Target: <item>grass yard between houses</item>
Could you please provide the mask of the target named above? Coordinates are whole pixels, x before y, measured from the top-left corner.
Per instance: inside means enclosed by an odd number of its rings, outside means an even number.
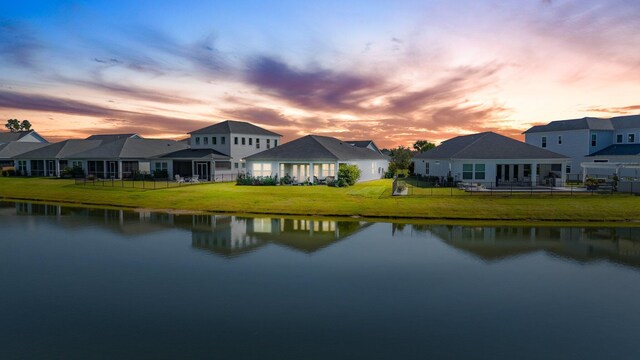
[[[336,188],[324,186],[237,186],[233,183],[216,183],[185,186],[154,190],[102,186],[76,185],[73,180],[46,178],[6,178],[0,178],[0,200],[27,200],[85,205],[166,210],[285,215],[358,216],[365,217],[462,220],[559,221],[589,222],[594,221],[640,221],[640,197],[631,195],[561,195],[535,194],[479,196],[466,196],[459,190],[453,190],[458,196],[420,196],[391,197],[391,180],[379,180],[357,184],[346,188]]]

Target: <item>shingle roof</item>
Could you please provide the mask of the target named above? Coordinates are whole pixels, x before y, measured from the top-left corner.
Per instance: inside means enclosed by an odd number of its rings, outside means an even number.
[[[354,146],[362,148],[368,148],[369,145],[373,146],[374,150],[380,152],[380,150],[373,140],[350,140],[348,141],[344,141]]]
[[[545,125],[534,126],[522,133],[524,134],[531,133],[544,132],[578,130],[588,129],[595,130],[613,130],[614,128],[610,119],[606,119],[589,117],[579,119],[563,120],[553,121]]]
[[[387,158],[383,155],[365,148],[360,148],[338,139],[331,137],[312,135],[307,135],[274,148],[249,156],[244,159],[249,160],[326,160],[337,161],[358,160],[375,159],[386,160]]]
[[[492,132],[485,132],[475,134],[455,137],[428,151],[418,154],[413,158],[420,159],[563,159],[567,157],[562,155]]]
[[[226,160],[230,158],[229,156],[217,151],[213,149],[183,149],[160,156],[160,158],[177,159],[208,159],[206,160],[215,159],[224,159]]]
[[[47,143],[33,142],[25,142],[11,141],[11,142],[0,144],[0,159],[10,159],[21,154],[34,150],[41,148],[48,145]]]
[[[47,159],[64,158],[69,157],[77,153],[89,150],[98,146],[101,144],[101,140],[67,140],[57,143],[49,144],[41,148],[18,155],[17,158],[36,159]]]
[[[187,149],[188,145],[171,140],[153,139],[127,138],[120,138],[120,139],[108,142],[103,141],[101,145],[86,151],[76,153],[67,157],[71,158],[84,159],[128,159],[149,158],[158,156],[179,150]]]
[[[640,115],[632,115],[628,116],[624,116],[614,117],[610,119],[614,129],[621,129],[636,128],[636,129],[640,128]]]
[[[614,156],[635,155],[640,155],[640,144],[614,144],[603,149],[588,156]]]
[[[222,122],[203,128],[190,132],[189,134],[227,134],[231,133],[253,135],[282,136],[282,135],[276,133],[257,126],[247,122],[230,120],[227,120]]]
[[[46,140],[38,135],[35,131],[31,130],[27,131],[11,132],[0,132],[0,144],[3,143],[7,143],[13,141],[17,141],[30,134],[32,134],[38,138],[40,138],[46,142]]]
[[[137,134],[133,133],[128,133],[130,134],[95,134],[90,136],[85,139],[88,140],[94,140],[113,141],[125,138],[143,138]]]

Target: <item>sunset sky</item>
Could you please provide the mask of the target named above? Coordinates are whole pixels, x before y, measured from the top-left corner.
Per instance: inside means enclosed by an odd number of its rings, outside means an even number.
[[[0,119],[29,119],[39,133],[54,141],[97,133],[134,132],[146,137],[183,138],[187,132],[227,119],[246,120],[285,135],[284,142],[311,133],[350,139],[373,139],[382,147],[412,144],[417,138],[438,142],[457,135],[490,130],[515,137],[534,124],[570,118],[640,113],[640,1],[542,0],[484,1],[343,0],[335,1],[211,1],[24,1],[0,2]]]

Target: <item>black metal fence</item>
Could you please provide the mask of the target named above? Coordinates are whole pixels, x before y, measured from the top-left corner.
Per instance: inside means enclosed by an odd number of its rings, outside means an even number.
[[[167,179],[142,178],[140,179],[103,179],[96,178],[94,179],[88,178],[75,179],[75,185],[81,185],[85,186],[122,188],[139,189],[151,190],[172,188],[195,185],[212,183],[213,182],[235,182],[237,177],[235,174],[226,174],[224,175],[216,175],[211,181],[203,180],[192,181],[191,179],[185,178],[179,181]]]
[[[424,178],[409,177],[411,178],[394,179],[392,190],[392,195],[425,196],[475,196],[485,195],[501,196],[526,195],[530,196],[541,195],[566,195],[571,196],[605,194],[640,194],[640,181],[620,181],[614,182],[603,179],[595,184],[586,185],[575,182],[562,182],[558,179],[545,179],[542,183],[522,182],[499,183],[493,182],[471,181],[444,182],[434,181]]]

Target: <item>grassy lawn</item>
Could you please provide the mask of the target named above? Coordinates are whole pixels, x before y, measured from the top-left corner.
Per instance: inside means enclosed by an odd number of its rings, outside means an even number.
[[[539,221],[640,221],[640,197],[629,195],[556,195],[540,194],[531,196],[527,194],[510,196],[506,195],[478,195],[470,196],[459,190],[453,190],[455,196],[450,196],[451,190],[443,188],[440,196],[391,197],[391,180],[380,180],[359,184],[346,188],[335,188],[324,186],[285,186],[267,187],[237,186],[233,183],[216,183],[155,190],[131,188],[75,185],[73,180],[42,178],[0,178],[0,199],[32,200],[78,204],[154,209],[289,215],[314,215],[433,219]]]

